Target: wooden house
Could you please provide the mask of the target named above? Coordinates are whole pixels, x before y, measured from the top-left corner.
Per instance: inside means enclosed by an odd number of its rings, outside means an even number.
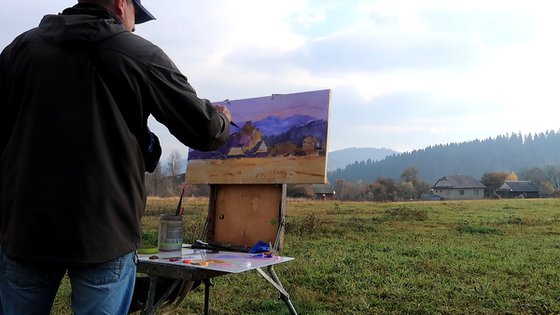
[[[471,176],[465,175],[455,175],[451,176],[446,176],[439,179],[432,187],[434,194],[440,196],[442,200],[471,200],[484,198],[484,193],[485,187],[482,183]]]
[[[540,191],[536,184],[531,181],[505,181],[503,185],[497,190],[496,189],[496,194],[503,198],[536,198],[540,197]]]
[[[316,199],[331,200],[335,198],[335,191],[330,184],[313,184],[312,187],[313,192]]]

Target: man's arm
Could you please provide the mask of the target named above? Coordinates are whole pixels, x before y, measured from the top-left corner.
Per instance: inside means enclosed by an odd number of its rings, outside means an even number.
[[[205,151],[214,150],[222,146],[227,140],[229,133],[231,114],[225,106],[214,107],[209,100],[199,98],[194,89],[183,75],[175,68],[169,69],[157,67],[150,75],[150,83],[153,87],[151,98],[155,101],[152,105],[152,114],[160,123],[164,124],[175,137],[185,145],[198,150]]]

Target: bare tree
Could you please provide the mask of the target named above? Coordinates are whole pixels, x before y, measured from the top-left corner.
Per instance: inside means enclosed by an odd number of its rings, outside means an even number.
[[[178,194],[179,188],[178,188],[184,181],[183,177],[179,176],[185,171],[182,169],[184,158],[181,153],[177,150],[173,150],[169,155],[166,161],[167,170],[166,174],[168,179],[167,184],[166,191],[166,195],[170,195],[173,196]]]
[[[560,188],[560,167],[556,165],[545,165],[544,167],[544,171],[547,175],[551,184],[552,184],[554,189],[556,190]]]
[[[147,195],[154,196],[158,196],[163,185],[164,176],[163,171],[161,164],[160,162],[156,167],[153,173],[146,173],[146,177],[145,182]]]
[[[342,196],[343,192],[343,189],[345,185],[345,183],[344,179],[337,179],[335,182],[335,186],[334,188],[337,195],[340,196]],[[338,197],[340,198],[342,197]]]
[[[183,163],[183,159],[184,159],[181,153],[177,150],[173,150],[169,155],[167,161],[167,176],[175,177],[175,176],[180,174],[181,172],[181,168]]]
[[[531,181],[538,186],[550,180],[546,172],[541,169],[537,167],[533,167],[535,168],[525,170],[520,178],[523,180],[526,180]]]

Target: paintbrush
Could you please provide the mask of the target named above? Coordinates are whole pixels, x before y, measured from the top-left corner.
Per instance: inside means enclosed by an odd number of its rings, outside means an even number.
[[[231,121],[230,120],[230,125],[231,125],[239,129],[240,129],[238,125],[235,122]],[[225,104],[226,102],[229,107],[231,104],[230,100],[228,99],[224,100]]]
[[[183,197],[185,189],[185,188],[183,185],[182,191],[178,204],[176,211],[176,214],[174,215],[183,215],[183,211],[181,207]]]

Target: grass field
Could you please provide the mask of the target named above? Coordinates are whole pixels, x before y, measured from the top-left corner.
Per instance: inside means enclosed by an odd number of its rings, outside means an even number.
[[[299,314],[560,314],[560,199],[518,199],[513,200],[455,201],[386,203],[288,200],[285,245],[282,255],[296,257],[294,261],[280,265],[275,268]],[[279,295],[256,271],[216,278],[211,293],[211,314],[289,314],[285,304],[278,299]],[[158,215],[162,213],[174,213],[178,198],[172,199],[150,199],[143,225],[146,233],[146,243],[157,240]],[[186,242],[199,234],[207,210],[207,201],[202,199],[184,201],[186,208]],[[203,307],[203,292],[202,287],[189,295],[176,314],[201,314]],[[69,289],[65,286],[59,291],[54,314],[68,314]]]

